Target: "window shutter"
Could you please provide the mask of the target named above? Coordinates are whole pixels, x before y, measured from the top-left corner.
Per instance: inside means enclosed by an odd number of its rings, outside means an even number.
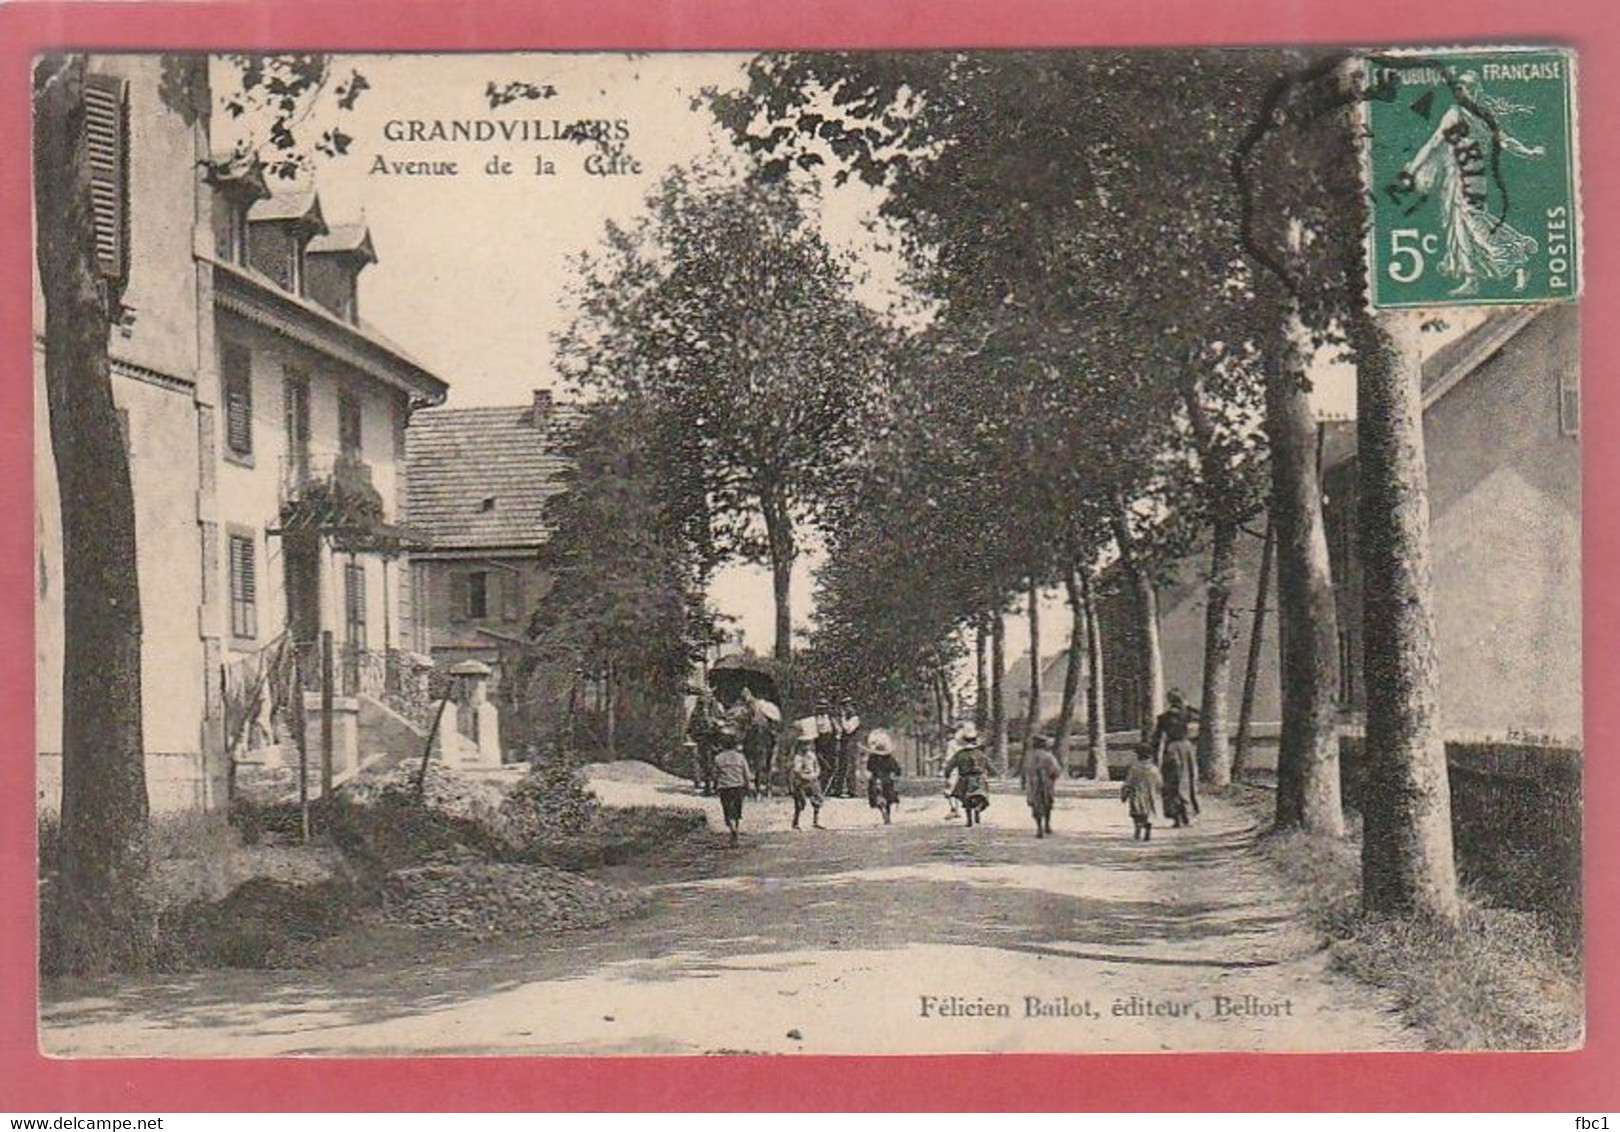
[[[127,279],[129,251],[129,225],[128,156],[129,140],[127,82],[115,76],[87,74],[84,89],[86,139],[89,158],[96,257],[102,276],[120,285]]]
[[[467,619],[470,615],[470,578],[467,574],[458,573],[451,576],[451,596],[452,618],[457,619]]]
[[[519,620],[522,616],[523,590],[521,575],[513,573],[502,576],[500,582],[501,595],[503,600],[503,619],[510,622]]]
[[[366,577],[365,568],[360,562],[346,565],[346,621],[349,644],[365,647],[367,620]]]
[[[233,343],[224,343],[222,347],[221,366],[225,408],[226,443],[231,452],[241,456],[250,456],[253,451],[253,411],[250,356],[246,349]]]
[[[250,536],[232,535],[229,540],[229,577],[232,611],[232,628],[234,635],[243,638],[256,637],[256,565],[254,541]]]

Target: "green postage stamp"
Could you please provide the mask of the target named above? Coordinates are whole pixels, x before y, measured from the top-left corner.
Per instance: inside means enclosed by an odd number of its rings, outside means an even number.
[[[1580,291],[1573,55],[1571,51],[1496,49],[1376,56],[1369,60],[1369,157],[1374,200],[1371,239],[1372,301],[1378,307],[1536,303],[1574,299]]]

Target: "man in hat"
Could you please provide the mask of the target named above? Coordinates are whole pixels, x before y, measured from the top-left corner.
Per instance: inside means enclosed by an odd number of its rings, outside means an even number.
[[[838,732],[829,706],[825,700],[818,700],[813,718],[815,722],[814,749],[821,767],[820,781],[823,795],[834,793],[835,774],[838,768]]]
[[[838,745],[838,761],[833,782],[833,794],[850,798],[856,797],[857,768],[860,745],[858,737],[861,721],[852,699],[846,696],[841,702],[838,713],[834,719]]]

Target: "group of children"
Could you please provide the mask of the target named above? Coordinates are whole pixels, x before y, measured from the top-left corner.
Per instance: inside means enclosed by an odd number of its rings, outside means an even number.
[[[805,809],[810,809],[813,828],[822,829],[820,817],[826,794],[823,782],[824,760],[817,753],[814,735],[801,733],[795,741],[788,769],[788,783],[793,805],[792,829],[799,830]],[[882,729],[872,729],[858,748],[866,760],[869,805],[880,811],[884,824],[891,824],[893,807],[899,802],[896,780],[902,772],[892,735]],[[715,758],[716,783],[731,844],[738,843],[744,798],[755,785],[748,760],[737,746],[729,746]]]
[[[1195,752],[1187,734],[1193,713],[1178,692],[1172,691],[1168,709],[1158,717],[1150,740],[1142,744],[1121,788],[1121,800],[1128,806],[1136,840],[1151,840],[1153,823],[1162,802],[1164,815],[1177,827],[1187,825],[1198,811]],[[967,723],[954,735],[945,769],[948,820],[963,814],[968,828],[978,825],[990,804],[988,782],[992,769],[975,727]],[[1029,746],[1021,774],[1038,839],[1051,835],[1056,788],[1064,773],[1046,736],[1037,735]],[[789,783],[793,804],[792,828],[799,829],[803,811],[810,808],[813,828],[821,829],[820,815],[824,801],[823,760],[817,756],[813,735],[801,734],[795,742],[789,769]],[[873,729],[859,747],[866,760],[869,805],[879,810],[886,825],[899,798],[895,781],[901,773],[893,738],[883,729]],[[716,783],[732,845],[738,841],[744,796],[754,785],[749,764],[741,750],[731,746],[716,758]]]

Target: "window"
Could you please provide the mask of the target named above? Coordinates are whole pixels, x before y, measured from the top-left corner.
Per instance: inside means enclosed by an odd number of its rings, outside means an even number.
[[[252,535],[232,533],[229,537],[229,583],[232,635],[238,638],[251,639],[257,636],[256,575],[255,541]]]
[[[85,129],[90,168],[91,200],[97,262],[103,277],[120,286],[127,280],[129,252],[129,139],[127,82],[115,76],[88,74],[84,89]]]
[[[228,452],[240,458],[252,457],[253,449],[253,413],[250,354],[246,348],[236,343],[224,342],[221,348],[221,360],[220,364],[225,413],[226,443]]]
[[[455,616],[462,620],[485,620],[489,614],[489,589],[490,575],[483,570],[455,575],[452,580],[453,592],[452,597]]]
[[[215,229],[215,249],[217,257],[223,261],[243,265],[248,263],[248,206],[230,195],[228,189],[218,189],[217,194]]]
[[[307,378],[295,372],[288,372],[284,388],[284,401],[289,473],[295,483],[302,485],[309,477],[310,435],[310,386]]]
[[[345,567],[345,606],[346,638],[347,644],[362,650],[367,644],[366,574],[364,564],[350,561]]]
[[[1559,374],[1559,415],[1561,435],[1572,437],[1579,435],[1580,405],[1578,375],[1573,369]]]
[[[340,449],[345,456],[359,456],[363,448],[362,414],[360,402],[357,396],[352,393],[342,392],[339,396],[339,431]]]

